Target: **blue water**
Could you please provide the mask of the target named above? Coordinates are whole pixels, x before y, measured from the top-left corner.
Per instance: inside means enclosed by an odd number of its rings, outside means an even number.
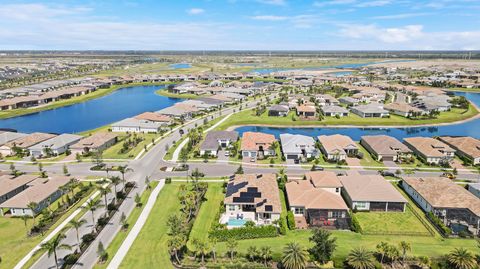
[[[170,64],[169,67],[171,69],[187,69],[192,67],[193,66],[189,63],[177,63],[173,64]]]
[[[165,86],[135,86],[120,89],[108,95],[81,103],[18,117],[0,120],[0,128],[11,128],[25,133],[38,132],[61,133],[72,133],[79,132],[96,128],[148,111],[154,111],[162,109],[182,100],[162,96],[155,94],[156,90]]]
[[[324,135],[341,134],[349,136],[354,140],[359,141],[362,135],[374,135],[383,134],[395,137],[401,140],[406,137],[423,136],[440,136],[444,135],[455,136],[470,136],[480,138],[480,119],[476,119],[468,122],[451,125],[442,126],[422,127],[394,128],[356,128],[335,128],[331,127],[323,128],[282,128],[255,126],[244,126],[236,129],[241,135],[245,132],[250,131],[267,133],[275,135],[278,139],[281,133],[301,134],[303,135],[316,137],[320,135]],[[478,106],[480,106],[480,93],[471,93],[457,92],[456,95],[464,96]]]
[[[226,224],[229,226],[244,226],[247,221],[248,220],[240,219],[236,219],[232,218],[234,219],[229,219],[228,223]]]

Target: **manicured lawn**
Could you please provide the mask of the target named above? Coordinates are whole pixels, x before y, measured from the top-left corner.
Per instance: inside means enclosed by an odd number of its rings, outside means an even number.
[[[109,255],[107,261],[103,264],[96,264],[94,268],[106,268],[109,263],[114,256],[129,233],[135,224],[141,213],[144,208],[144,206],[150,196],[152,190],[158,185],[158,181],[153,181],[155,182],[151,182],[151,188],[144,191],[141,196],[142,207],[135,207],[131,213],[127,218],[127,223],[130,225],[126,231],[120,231],[115,237],[106,250]]]
[[[135,135],[139,137],[144,138],[137,146],[124,153],[119,153],[123,145],[123,141],[126,137],[126,135],[122,135],[117,143],[103,152],[103,159],[126,159],[133,158],[143,150],[145,146],[151,143],[153,139],[159,138],[160,134],[156,134],[148,133],[146,134],[140,133]],[[133,135],[130,137],[133,138]]]
[[[192,94],[176,94],[168,92],[166,89],[160,89],[154,92],[156,93],[156,94],[167,97],[174,98],[192,99],[197,99],[195,98],[203,97],[198,95]]]
[[[195,220],[192,230],[189,237],[188,247],[191,248],[191,240],[195,239],[204,240],[208,239],[208,233],[213,222],[216,221],[215,217],[219,211],[221,202],[224,198],[224,193],[222,192],[223,184],[219,183],[208,183],[208,189],[206,193],[205,200],[202,204],[198,216]]]
[[[159,195],[151,213],[139,235],[136,239],[122,263],[120,268],[173,268],[169,258],[167,245],[168,235],[168,228],[166,223],[169,216],[173,214],[178,213],[181,207],[180,202],[177,196],[180,184],[172,183],[164,186]]]
[[[383,162],[379,162],[373,159],[373,158],[369,152],[359,143],[357,143],[358,149],[359,147],[359,152],[361,152],[363,153],[363,157],[364,158],[360,159],[360,163],[362,166],[366,166],[383,167],[385,166]]]
[[[243,111],[232,116],[218,127],[219,130],[224,130],[230,126],[253,125],[283,125],[287,126],[332,125],[374,126],[376,125],[389,126],[403,126],[425,124],[433,124],[454,122],[470,118],[479,113],[471,104],[468,110],[454,108],[447,112],[443,112],[435,119],[424,119],[414,120],[395,115],[392,115],[388,118],[362,118],[352,113],[349,116],[338,119],[334,117],[328,117],[321,121],[316,120],[312,121],[292,120],[293,111],[286,117],[270,117],[266,112],[260,116],[256,116],[253,111],[249,110]]]
[[[409,234],[414,233],[423,234],[430,237],[430,234],[420,220],[413,214],[411,210],[407,207],[405,212],[359,212],[355,214],[365,234],[380,234],[399,233],[397,234],[405,233]]]

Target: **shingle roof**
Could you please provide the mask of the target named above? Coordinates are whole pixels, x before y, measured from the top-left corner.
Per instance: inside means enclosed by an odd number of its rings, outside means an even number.
[[[296,206],[303,207],[306,209],[327,209],[344,210],[348,210],[348,207],[345,203],[341,196],[319,188],[315,188],[309,181],[305,180],[301,180],[299,181],[293,181],[286,184],[285,186],[289,204],[291,206]]]
[[[315,142],[313,138],[309,136],[289,134],[280,134],[280,139],[282,147],[283,152],[286,154],[290,153],[295,154],[301,154],[303,149],[307,152],[312,152],[315,148]]]
[[[327,153],[337,153],[335,152],[345,153],[344,149],[349,148],[357,148],[358,150],[358,147],[354,141],[349,137],[344,135],[336,134],[334,135],[329,135],[331,136],[323,135],[319,136],[318,139]]]
[[[0,133],[0,145],[2,145],[9,142],[17,139],[20,138],[27,136],[28,135],[23,133],[9,132],[2,132],[4,133]]]
[[[39,177],[39,176],[35,175],[31,175],[26,174],[15,177],[14,177],[10,175],[4,175],[0,176],[0,196],[7,194],[12,191],[20,187],[29,183]]]
[[[456,152],[446,144],[440,141],[430,137],[410,137],[408,138],[404,138],[404,140],[418,151],[424,155],[428,157],[442,157],[446,155],[440,151]]]
[[[44,141],[55,137],[56,135],[52,134],[44,133],[35,132],[37,133],[32,133],[28,135],[11,141],[5,144],[5,146],[11,147],[16,146],[23,149],[28,148],[34,145]]]
[[[344,189],[348,194],[353,201],[378,202],[399,202],[406,203],[407,201],[393,186],[380,175],[361,175],[352,171],[349,175],[344,176],[340,176],[339,178],[343,185]]]
[[[408,153],[412,151],[405,145],[393,137],[385,135],[375,135],[373,136],[362,136],[361,140],[369,145],[376,154],[381,155],[397,155],[398,152],[403,153]]]
[[[81,140],[74,144],[69,147],[72,149],[78,149],[82,150],[85,148],[95,149],[102,146],[106,143],[117,137],[118,135],[114,133],[108,132],[97,132],[90,136],[82,138]]]
[[[203,142],[200,146],[201,151],[202,150],[217,150],[219,146],[219,140],[225,140],[234,141],[238,140],[238,132],[234,131],[211,131],[209,132],[208,132]]]
[[[257,132],[245,132],[242,137],[241,144],[241,150],[258,150],[260,145],[263,146],[263,150],[268,150],[272,143],[276,140],[274,136],[270,134],[268,134]]]
[[[448,144],[454,148],[472,157],[473,158],[479,158],[480,156],[480,140],[476,139],[472,137],[450,137],[444,136],[446,137],[440,137],[439,139],[444,142]]]
[[[319,188],[336,188],[341,187],[343,186],[338,177],[336,173],[331,171],[310,171],[312,172],[307,172],[305,175],[307,180],[308,180],[312,183],[314,187]]]
[[[33,146],[28,149],[35,150],[42,150],[46,147],[48,147],[54,149],[62,147],[67,144],[73,143],[81,139],[83,137],[82,136],[70,134],[62,134],[60,135],[55,137],[44,141]]]

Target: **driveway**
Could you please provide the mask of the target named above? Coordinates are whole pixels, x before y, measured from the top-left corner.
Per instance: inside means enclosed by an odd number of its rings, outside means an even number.
[[[352,157],[348,157],[347,156],[346,161],[349,166],[361,166],[360,161],[360,159]]]
[[[222,161],[227,161],[229,160],[229,156],[225,156],[226,149],[225,151],[225,149],[221,149],[223,150],[218,151],[217,160]]]

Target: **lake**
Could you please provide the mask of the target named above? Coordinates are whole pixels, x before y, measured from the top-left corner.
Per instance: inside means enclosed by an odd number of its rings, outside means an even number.
[[[349,136],[354,140],[359,141],[362,135],[376,135],[383,134],[395,137],[401,140],[406,137],[421,136],[440,136],[444,135],[457,136],[470,136],[480,138],[480,119],[476,119],[468,122],[443,126],[419,127],[393,128],[389,127],[381,128],[370,128],[366,127],[360,128],[356,127],[350,128],[321,127],[317,128],[283,128],[273,127],[251,126],[244,126],[235,129],[241,134],[248,131],[259,132],[273,134],[278,138],[281,133],[301,134],[315,137],[321,135],[343,134]],[[473,93],[457,92],[454,94],[464,96],[478,106],[480,106],[480,93]]]
[[[156,111],[172,105],[183,99],[169,98],[155,94],[156,90],[165,86],[133,86],[119,89],[105,96],[80,103],[55,109],[17,117],[0,120],[0,128],[11,128],[21,132],[29,133],[34,132],[63,133],[74,133],[97,128],[148,111]]]
[[[169,67],[171,69],[187,69],[192,67],[190,63],[176,63],[174,64],[170,64]]]

